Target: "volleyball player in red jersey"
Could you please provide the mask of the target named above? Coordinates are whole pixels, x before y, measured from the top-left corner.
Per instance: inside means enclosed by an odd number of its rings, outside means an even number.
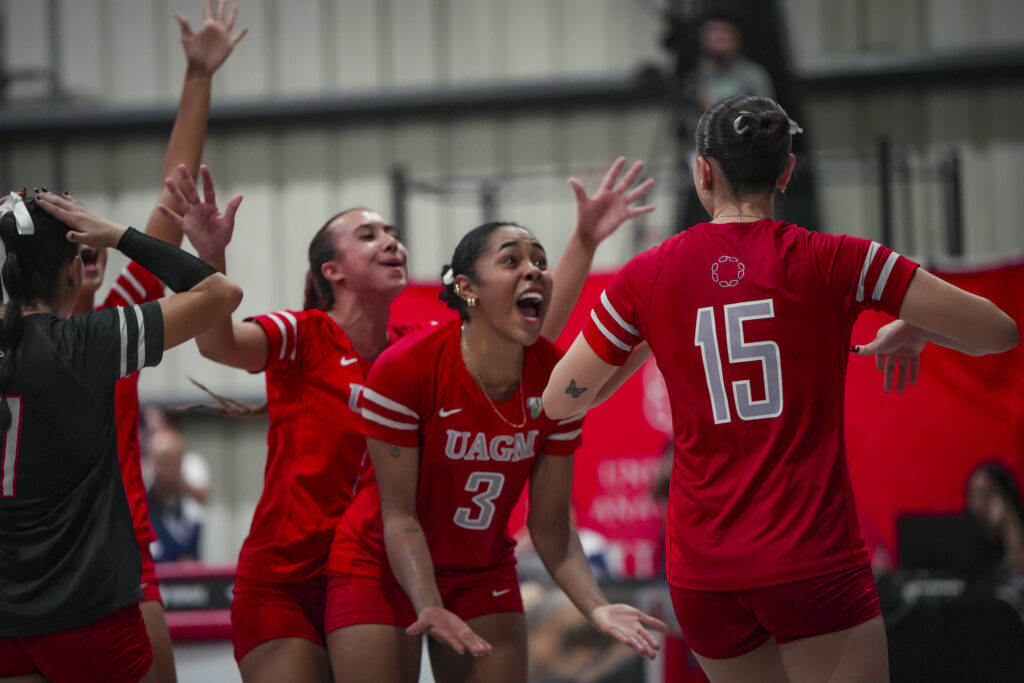
[[[631,260],[610,282],[582,332],[556,368],[542,399],[551,416],[573,415],[599,402],[653,352],[665,377],[673,413],[675,444],[668,517],[668,581],[683,634],[711,681],[888,681],[885,633],[848,476],[843,436],[844,386],[853,323],[861,311],[876,308],[901,319],[882,328],[874,341],[854,351],[875,357],[890,389],[895,372],[899,390],[915,379],[917,355],[928,341],[975,355],[1006,351],[1020,342],[1015,323],[989,301],[949,285],[878,242],[842,235],[826,235],[773,219],[775,189],[784,189],[792,174],[791,134],[800,130],[774,101],[741,95],[715,104],[698,124],[694,181],[712,221],[694,226]]]
[[[248,30],[243,28],[235,36],[231,35],[238,7],[220,0],[215,12],[210,0],[204,0],[203,23],[195,33],[184,16],[177,14],[187,65],[178,111],[165,156],[161,179],[174,175],[177,166],[184,163],[194,175],[197,171],[205,139],[211,96],[212,77]],[[171,642],[149,544],[156,539],[149,521],[147,498],[140,467],[138,382],[140,373],[135,372],[117,381],[116,404],[119,461],[143,563],[142,581],[145,598],[141,605],[154,650],[156,672],[160,683],[171,683],[176,680]],[[102,284],[107,259],[106,251],[83,247],[84,278],[74,314],[116,306],[129,306],[164,297],[164,285],[138,264],[131,261],[120,274],[100,307],[95,307],[95,294]],[[182,233],[154,207],[145,229],[146,234],[177,246],[182,243]],[[171,195],[164,191],[158,203],[171,201]]]
[[[335,681],[417,681],[421,654],[420,634],[429,633],[433,671],[437,681],[526,681],[527,669],[526,627],[508,522],[512,510],[529,480],[529,528],[533,543],[552,576],[595,627],[653,658],[660,644],[643,626],[665,630],[663,623],[627,605],[609,604],[596,583],[569,517],[573,454],[580,443],[583,415],[554,422],[540,410],[540,394],[560,352],[539,336],[553,288],[543,248],[530,231],[511,222],[481,225],[463,237],[446,272],[443,300],[460,313],[461,320],[410,336],[382,354],[370,372],[359,398],[375,482],[360,493],[340,522],[328,568],[330,579],[326,625]],[[619,200],[623,212],[635,216],[651,207],[627,208],[644,190],[625,191]]]
[[[331,676],[323,629],[327,586],[326,567],[335,527],[352,498],[369,463],[356,400],[373,360],[407,331],[389,324],[389,308],[407,283],[407,250],[398,240],[395,228],[369,208],[354,208],[332,216],[313,237],[309,247],[309,277],[303,311],[278,311],[236,322],[228,319],[196,339],[201,353],[212,360],[254,372],[265,371],[270,424],[263,492],[239,557],[232,608],[232,630],[235,656],[244,681],[328,681]],[[615,201],[635,180],[643,167],[638,162],[622,175],[625,159],[618,159],[609,169],[600,193],[590,198],[575,181],[579,213],[578,226],[555,272],[560,283],[544,333],[553,338],[561,330],[581,289],[597,245],[632,214]],[[225,271],[224,243],[197,252],[208,262]],[[646,191],[654,181],[648,180],[630,192]]]

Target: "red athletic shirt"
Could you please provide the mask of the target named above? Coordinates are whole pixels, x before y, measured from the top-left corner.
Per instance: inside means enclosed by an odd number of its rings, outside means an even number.
[[[790,224],[766,220],[753,223],[699,224],[633,259],[610,281],[582,333],[599,356],[611,364],[623,364],[634,344],[646,339],[667,382],[672,414],[675,446],[668,511],[668,578],[674,586],[702,590],[743,589],[797,580],[867,560],[867,551],[859,530],[845,456],[843,424],[845,378],[853,322],[867,307],[896,315],[917,265],[878,243],[854,237],[815,233]]]
[[[138,388],[139,372],[135,372],[117,381],[115,393],[115,408],[120,468],[137,538],[141,548],[156,539],[149,520],[147,494],[141,471],[141,453],[139,437],[139,409]],[[147,270],[135,262],[130,262],[120,274],[99,309],[118,306],[128,306],[162,298],[165,294],[163,284]]]
[[[418,517],[429,545],[437,577],[450,578],[514,564],[514,542],[508,531],[508,520],[539,455],[570,456],[581,444],[582,416],[553,422],[540,409],[540,397],[560,353],[544,338],[526,348],[520,391],[507,401],[491,402],[468,372],[460,354],[460,321],[453,321],[404,341],[382,354],[370,373],[360,399],[365,435],[396,445],[420,448],[419,482],[416,505]],[[331,573],[381,577],[391,575],[383,539],[379,495],[375,484],[362,491],[340,523],[329,567]],[[495,408],[509,421],[496,415]]]
[[[237,570],[239,576],[287,584],[323,575],[337,522],[356,493],[368,461],[356,403],[371,363],[357,355],[343,330],[322,310],[273,312],[249,319],[263,327],[269,342],[268,362],[265,368],[269,422],[268,450],[263,489],[249,533],[242,547]],[[393,326],[389,331],[391,341],[405,332]]]

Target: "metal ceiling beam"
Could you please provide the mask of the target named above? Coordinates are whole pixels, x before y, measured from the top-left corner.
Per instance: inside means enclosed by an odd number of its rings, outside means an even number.
[[[390,122],[413,119],[445,119],[600,108],[623,108],[666,101],[672,85],[652,69],[638,76],[406,89],[283,99],[235,100],[214,104],[210,114],[210,128],[218,131]],[[922,55],[877,54],[863,55],[805,71],[797,79],[806,97],[872,92],[889,88],[914,89],[973,86],[996,82],[1024,82],[1024,47]],[[0,110],[0,133],[9,139],[32,134],[37,139],[167,134],[176,113],[173,104],[104,106],[93,102],[29,107],[10,106]]]

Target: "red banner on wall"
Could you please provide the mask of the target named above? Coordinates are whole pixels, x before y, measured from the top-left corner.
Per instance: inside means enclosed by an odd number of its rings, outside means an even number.
[[[849,464],[864,533],[870,548],[895,556],[897,517],[902,513],[962,510],[965,484],[970,471],[981,461],[994,458],[1006,462],[1021,480],[1024,473],[1024,346],[1000,355],[975,358],[930,345],[923,354],[919,382],[903,394],[886,395],[872,359],[851,358],[846,389],[846,424]],[[589,412],[585,425],[584,443],[576,456],[573,498],[579,528],[595,531],[606,539],[605,560],[615,576],[643,578],[661,574],[662,512],[650,493],[669,442],[671,423],[663,381],[651,361],[606,402]],[[973,272],[939,273],[951,283],[992,300],[1022,325],[1024,317],[1024,263]],[[394,322],[450,319],[454,314],[437,300],[438,285],[411,285],[393,307]],[[611,275],[591,275],[558,344],[565,348],[572,342]],[[860,317],[854,329],[853,343],[866,343],[889,317],[870,312]],[[521,513],[514,519],[517,531],[525,518]]]

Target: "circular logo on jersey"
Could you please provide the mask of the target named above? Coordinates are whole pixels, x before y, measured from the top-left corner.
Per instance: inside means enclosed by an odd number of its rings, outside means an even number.
[[[734,287],[743,279],[745,272],[745,265],[736,258],[731,256],[721,256],[711,267],[711,276],[713,281],[722,287]]]

